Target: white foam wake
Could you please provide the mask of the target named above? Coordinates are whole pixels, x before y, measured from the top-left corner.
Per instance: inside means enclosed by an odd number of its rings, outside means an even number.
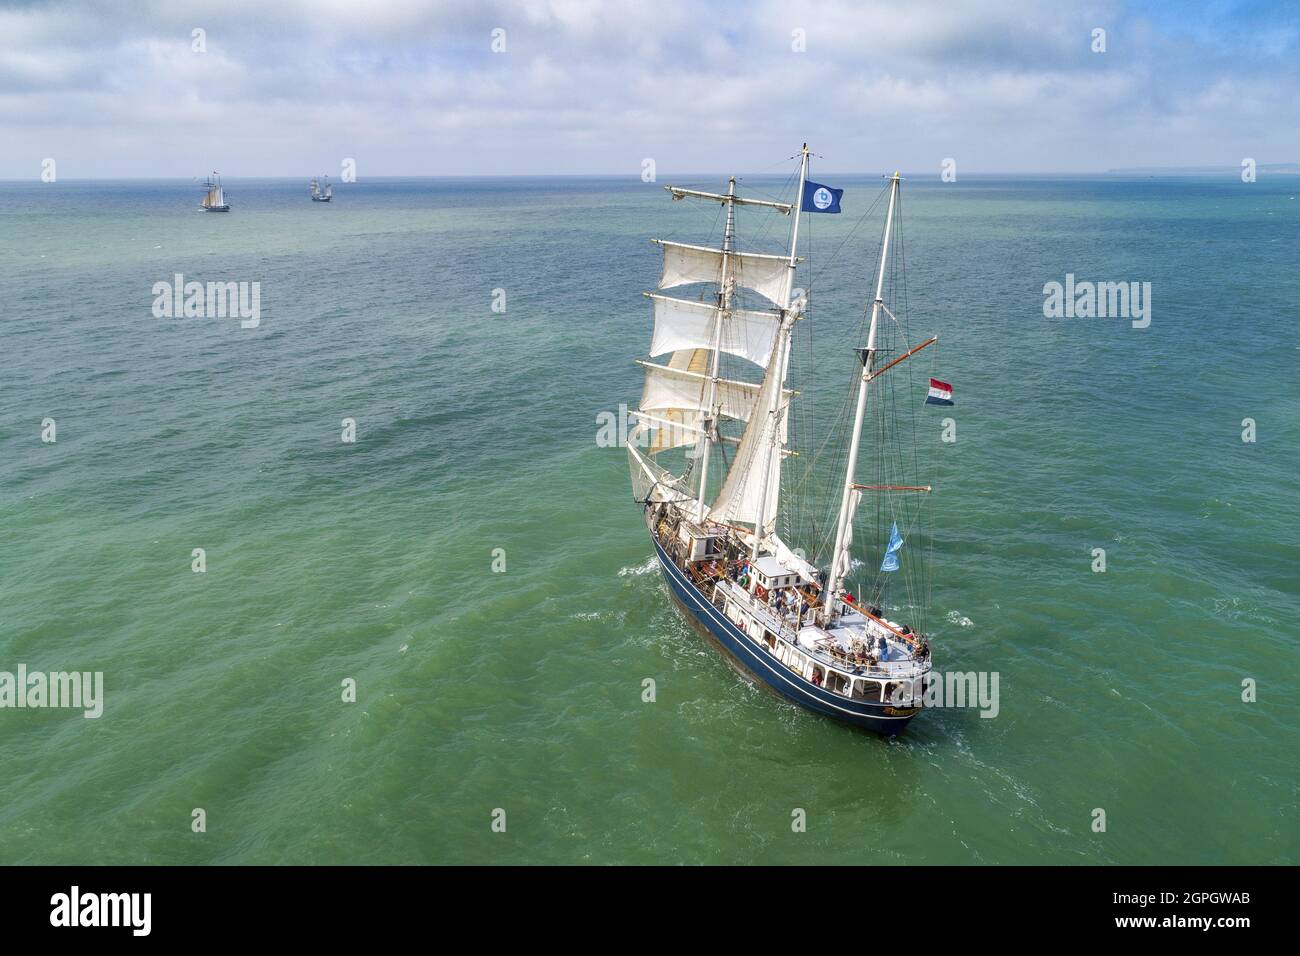
[[[638,576],[656,572],[658,563],[656,558],[652,556],[643,564],[639,566],[630,566],[621,568],[618,572],[618,576]]]

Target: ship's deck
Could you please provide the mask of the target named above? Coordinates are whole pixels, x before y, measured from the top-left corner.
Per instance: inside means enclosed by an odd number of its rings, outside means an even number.
[[[674,525],[654,523],[650,527],[674,562],[714,606],[723,611],[756,643],[764,644],[786,664],[808,679],[816,670],[808,665],[818,664],[829,687],[833,673],[836,685],[854,693],[874,685],[882,697],[901,682],[914,688],[931,669],[927,640],[881,615],[877,608],[867,609],[849,600],[837,600],[836,613],[830,626],[824,627],[814,621],[821,598],[819,588],[808,576],[819,573],[804,561],[800,572],[765,551],[757,560],[749,561],[749,544],[724,533],[717,551],[700,560],[687,560],[685,544]],[[754,623],[752,628],[728,610],[729,606],[740,609]],[[747,567],[756,579],[744,587],[743,569]],[[702,529],[688,526],[688,535],[705,533]],[[772,586],[770,594],[757,584],[764,580]],[[790,651],[776,653],[782,645]]]
[[[713,603],[721,605],[727,597],[740,604],[769,631],[823,663],[849,675],[913,679],[929,666],[919,655],[919,646],[907,642],[857,611],[850,608],[829,630],[809,623],[800,624],[796,614],[789,612],[783,614],[760,601],[732,580],[718,582]],[[883,635],[887,643],[888,654],[881,654],[878,642],[867,646],[867,639],[877,641]]]

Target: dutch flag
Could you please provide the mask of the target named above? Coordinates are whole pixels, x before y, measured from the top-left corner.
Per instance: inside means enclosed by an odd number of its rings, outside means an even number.
[[[925,403],[947,406],[955,405],[952,398],[952,388],[951,384],[931,378],[929,392]]]

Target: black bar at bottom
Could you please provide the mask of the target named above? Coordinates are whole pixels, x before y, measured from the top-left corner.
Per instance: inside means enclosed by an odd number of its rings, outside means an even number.
[[[515,934],[593,939],[592,932],[641,933],[659,939],[666,928],[689,928],[691,941],[762,939],[767,931],[741,913],[760,914],[797,936],[850,943],[890,938],[889,951],[906,952],[949,939],[966,942],[1093,938],[1188,941],[1193,936],[1232,946],[1259,930],[1282,931],[1287,922],[1281,911],[1291,873],[1282,868],[846,868],[840,869],[588,868],[30,868],[0,869],[0,920],[6,942],[38,936],[52,940],[75,933],[81,943],[101,939],[218,942],[252,940],[336,943],[406,937],[436,929],[476,928],[499,942]]]

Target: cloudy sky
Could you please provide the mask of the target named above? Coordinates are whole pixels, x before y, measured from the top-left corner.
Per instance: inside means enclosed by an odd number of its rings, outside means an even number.
[[[1238,165],[1244,156],[1262,163],[1300,161],[1300,3],[1295,0],[1150,0],[888,0],[606,0],[210,0],[3,0],[0,17],[0,179],[37,178],[42,158],[55,157],[60,178],[192,176],[214,168],[229,176],[299,176],[356,158],[359,175],[636,173],[647,156],[664,172],[763,171],[791,155],[806,138],[833,171],[934,170],[950,156],[963,172],[1089,171],[1136,166]],[[1095,28],[1105,29],[1105,53],[1092,52]],[[495,29],[504,30],[505,52],[492,52]],[[194,30],[205,30],[206,52],[195,52]]]

